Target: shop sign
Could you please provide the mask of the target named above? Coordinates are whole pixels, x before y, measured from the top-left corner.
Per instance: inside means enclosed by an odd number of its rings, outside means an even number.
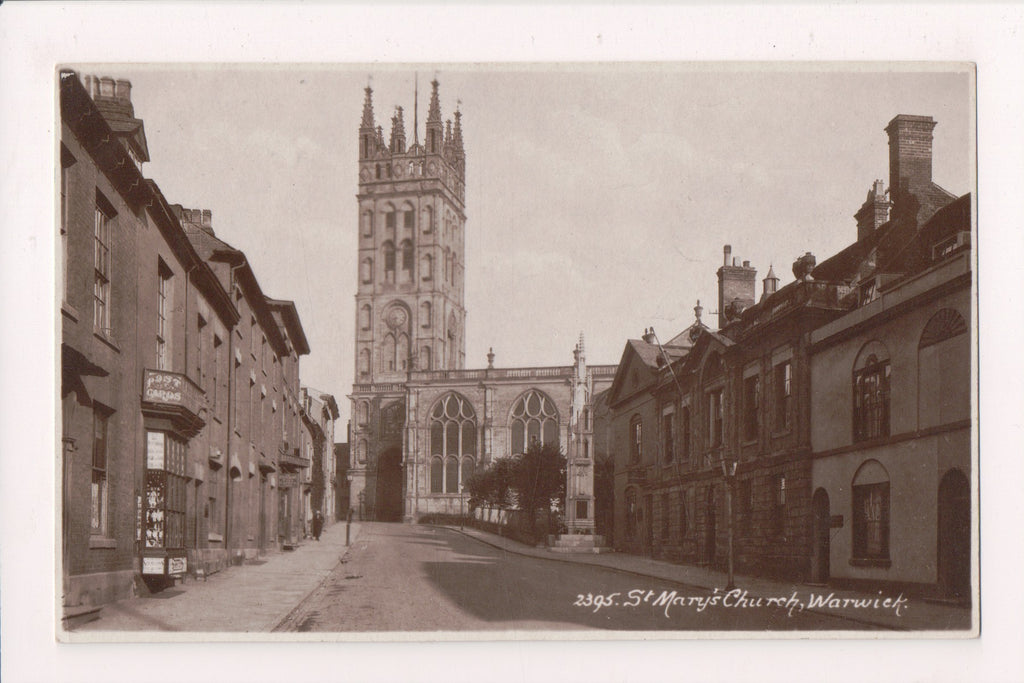
[[[164,574],[164,557],[142,557],[142,574]]]
[[[187,558],[183,557],[170,557],[168,560],[168,574],[173,575],[177,575],[185,573],[187,566]]]
[[[182,406],[194,413],[197,412],[200,399],[197,387],[182,374],[150,370],[146,369],[144,379],[143,400],[149,402]]]

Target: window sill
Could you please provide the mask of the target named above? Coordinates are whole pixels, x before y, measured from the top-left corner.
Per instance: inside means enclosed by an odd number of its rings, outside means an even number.
[[[89,540],[89,549],[115,549],[117,544],[115,539],[99,535],[90,535]]]
[[[78,322],[80,317],[79,314],[75,308],[65,301],[62,301],[61,307],[61,311],[64,316],[70,319],[74,322]]]
[[[850,566],[859,567],[863,567],[890,568],[892,563],[890,559],[876,558],[851,558],[849,561]]]
[[[113,339],[106,335],[98,331],[94,331],[94,337],[95,337],[111,348],[111,349],[120,354],[121,352],[120,348],[116,344]]]
[[[210,542],[223,543],[223,535],[214,533],[208,533],[208,541]]]

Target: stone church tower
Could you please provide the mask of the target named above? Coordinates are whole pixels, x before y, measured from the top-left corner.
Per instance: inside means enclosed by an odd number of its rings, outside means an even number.
[[[442,121],[437,80],[433,80],[423,144],[419,141],[418,92],[414,106],[412,144],[408,144],[403,107],[395,107],[388,140],[375,120],[371,87],[367,87],[359,131],[358,256],[355,351],[356,383],[353,389],[353,444],[365,444],[367,452],[353,452],[353,505],[360,503],[355,489],[363,482],[362,510],[379,519],[398,519],[401,513],[401,460],[404,417],[404,386],[413,371],[458,370],[465,365],[464,255],[465,251],[465,162],[460,111],[454,111],[454,120]]]

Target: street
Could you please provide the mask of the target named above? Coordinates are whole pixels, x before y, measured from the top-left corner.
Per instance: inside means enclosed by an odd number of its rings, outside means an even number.
[[[860,621],[787,607],[781,600],[775,605],[756,604],[756,598],[738,593],[728,598],[713,591],[584,564],[518,555],[488,545],[455,530],[439,527],[366,523],[358,541],[325,581],[278,626],[277,631],[322,632],[582,630],[593,629],[636,631],[713,630],[853,630],[882,628]]]

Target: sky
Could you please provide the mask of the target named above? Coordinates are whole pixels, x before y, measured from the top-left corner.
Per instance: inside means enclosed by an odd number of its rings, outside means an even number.
[[[584,333],[588,363],[617,364],[626,341],[653,326],[663,342],[693,322],[693,307],[700,299],[706,323],[716,326],[717,272],[727,243],[738,261],[749,260],[758,271],[757,296],[770,265],[784,284],[792,279],[791,262],[809,250],[821,261],[857,238],[854,217],[874,179],[888,180],[887,122],[898,113],[934,116],[933,180],[957,196],[974,190],[972,77],[966,65],[946,64],[910,71],[883,66],[626,64],[251,66],[77,65],[82,72],[130,79],[135,115],[144,120],[151,160],[143,168],[173,204],[212,210],[216,235],[245,252],[267,296],[295,300],[312,352],[301,361],[301,382],[337,396],[345,420],[354,371],[357,205],[357,136],[366,84],[374,89],[374,113],[387,138],[395,105],[403,106],[410,142],[416,80],[420,90],[420,136],[422,140],[431,78],[438,79],[443,118],[461,109],[467,161],[465,289],[467,367],[483,367],[492,346],[498,367],[570,364],[577,335]]]

